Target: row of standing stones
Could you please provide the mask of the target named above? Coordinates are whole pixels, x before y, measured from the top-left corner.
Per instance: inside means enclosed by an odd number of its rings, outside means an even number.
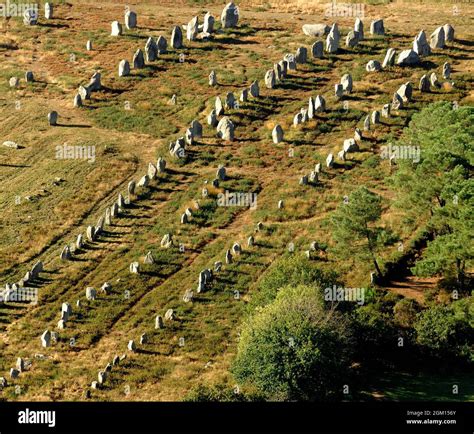
[[[413,50],[407,50],[399,55],[397,65],[410,65],[418,63],[412,52],[419,56],[431,55],[431,49],[444,48],[446,43],[454,40],[454,28],[447,24],[436,29],[433,33],[428,44],[424,30],[420,31],[413,43]],[[276,83],[284,79],[288,70],[296,70],[296,63],[307,63],[307,49],[301,46],[294,55],[288,55],[265,74],[266,88],[273,89]],[[104,224],[111,224],[111,218],[117,216],[135,191],[135,184],[132,180],[129,184],[129,196],[126,201],[120,193],[118,201],[99,220],[96,227],[89,226],[86,231],[86,237],[91,243],[101,233]],[[187,39],[193,41],[202,30],[202,38],[208,38],[213,31],[214,17],[208,13],[204,16],[204,24],[199,26],[198,17],[194,17],[187,25]],[[181,154],[176,150],[183,149],[185,143],[192,144],[194,138],[202,137],[202,127],[198,121],[193,121],[185,136],[184,143],[181,137],[169,150],[172,155]],[[325,111],[325,99],[319,95],[314,100],[310,99],[308,107],[295,116],[295,125],[313,117],[315,112]],[[156,42],[149,38],[145,47],[146,61],[152,61],[167,50],[167,41],[161,35]],[[90,98],[90,92],[101,89],[100,72],[96,72],[87,86],[81,86],[74,102],[75,106],[81,106],[81,100]],[[336,23],[330,28],[320,28],[318,36],[327,32],[326,49],[328,53],[338,52],[340,34]],[[224,107],[235,109],[235,98],[231,92],[226,98],[225,107],[219,97],[216,100],[216,109],[209,115],[208,124],[215,126],[218,116],[224,114]],[[224,28],[237,26],[239,16],[237,7],[231,1],[222,12],[221,21]],[[6,291],[14,291],[36,279],[43,270],[42,262],[38,262],[18,284],[6,285]],[[407,82],[395,94],[392,107],[398,108],[411,99],[412,90],[411,83]],[[353,47],[363,40],[363,22],[357,18],[353,30],[347,35],[346,46]],[[151,162],[147,174],[138,182],[139,186],[146,187],[151,179],[155,177],[157,172],[164,172],[166,165],[165,160],[159,159],[156,169]],[[233,122],[225,116],[218,124],[217,128],[219,136],[227,140],[233,140]],[[363,138],[360,130],[356,128],[355,137],[344,141],[343,150],[338,155],[343,161],[347,152],[358,151],[356,140]],[[335,87],[336,96],[340,97],[343,93],[352,91],[352,77],[347,73]],[[202,292],[213,280],[213,270],[207,269],[200,272],[197,293]],[[117,355],[98,376],[98,381],[91,384],[95,388],[104,383],[108,372],[123,359],[125,355],[119,358]],[[61,309],[61,317],[57,325],[58,329],[64,329],[73,311],[69,303],[63,303]],[[172,48],[182,48],[182,31],[177,25],[172,31],[171,44]],[[231,249],[227,250],[224,261],[228,264],[233,263],[233,255],[239,255],[242,250],[239,243],[234,243]],[[127,10],[124,21],[128,30],[137,27],[137,14]],[[259,97],[258,81],[242,92],[241,101],[245,102],[249,95]],[[382,19],[371,22],[370,33],[374,35],[383,35],[385,31]],[[426,91],[430,82],[434,86],[438,86],[437,76],[433,73],[429,82],[424,75],[420,81],[420,91]],[[10,375],[13,380],[25,369],[25,362],[19,357],[16,368],[11,368]],[[370,123],[377,124],[381,114],[375,110],[364,122],[364,130],[370,129]],[[133,64],[136,69],[144,67],[144,54],[139,50],[134,55]],[[274,144],[283,141],[283,129],[277,124],[272,133]],[[54,333],[47,330],[41,336],[42,347],[49,347]],[[322,57],[322,41],[317,41],[312,48],[313,58]],[[128,75],[130,69],[127,61],[121,60],[119,67],[119,76]],[[226,179],[226,169],[220,165],[213,184]],[[389,48],[383,66],[393,65],[395,52]],[[60,256],[63,260],[71,259],[73,248],[65,246]],[[120,23],[112,22],[112,36],[118,36],[122,34]],[[319,162],[309,176],[310,182],[317,180],[317,174],[322,170]],[[89,286],[86,290],[86,299],[95,300],[97,291]],[[162,247],[169,247],[172,243],[172,234],[166,234],[161,243]],[[50,125],[57,125],[57,112],[49,112],[48,117]],[[193,213],[189,207],[181,217],[181,223],[186,223]],[[45,6],[45,18],[52,19],[52,5],[48,3]],[[187,290],[183,298],[186,303],[193,300],[193,290]],[[451,71],[449,64],[443,65],[443,77],[448,79]],[[152,253],[148,252],[144,259],[144,264],[153,264],[154,260]],[[214,87],[217,83],[216,75],[213,70],[209,77],[209,84]],[[306,25],[302,29],[307,34],[315,35],[315,27]],[[155,320],[155,328],[163,328],[163,319],[159,314]],[[36,24],[35,19],[26,20],[34,14],[25,13],[25,24],[32,25]],[[77,238],[75,247],[79,249],[83,247],[83,238],[81,233]],[[130,265],[130,272],[139,273],[139,263],[135,262]],[[172,320],[176,318],[173,310],[169,309],[165,315],[165,319]],[[100,290],[106,294],[111,290],[111,285],[106,281]],[[330,153],[325,164],[329,168],[333,166],[334,158]],[[220,272],[223,263],[219,261],[214,264],[214,272]],[[127,344],[130,351],[136,351],[136,343],[132,340]],[[25,77],[26,82],[33,81],[33,73],[28,71]],[[382,114],[390,115],[390,107],[383,106]],[[377,66],[367,64],[367,71],[377,70]],[[300,179],[300,184],[307,184],[309,178],[305,176]],[[254,245],[254,236],[249,236],[248,246]],[[146,343],[146,333],[140,337],[140,344]],[[87,49],[92,49],[91,41],[87,41]],[[7,381],[1,376],[0,387]],[[16,87],[18,82],[10,80],[10,84]],[[262,230],[263,224],[259,223],[256,230]],[[278,207],[283,208],[283,201],[279,201]],[[80,307],[80,299],[76,304]]]

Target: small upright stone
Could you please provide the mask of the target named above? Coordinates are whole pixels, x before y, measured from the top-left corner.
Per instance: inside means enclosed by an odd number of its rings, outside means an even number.
[[[48,119],[49,125],[54,126],[58,125],[57,124],[58,114],[56,111],[53,111],[48,114]]]
[[[420,92],[429,92],[430,90],[430,81],[427,75],[425,73],[420,79],[419,84],[419,88]]]
[[[382,19],[378,19],[371,22],[370,31],[371,34],[374,35],[384,35],[385,33],[384,24]]]
[[[128,61],[126,60],[121,60],[121,61],[119,64],[118,73],[119,77],[127,76],[130,75],[130,65]]]
[[[275,73],[273,69],[266,71],[265,80],[265,84],[268,89],[272,89],[275,87],[276,81]]]
[[[217,77],[215,72],[213,69],[209,75],[209,86],[216,86],[217,84]]]
[[[444,27],[440,26],[431,34],[430,41],[430,47],[433,49],[441,48],[445,48],[445,36]]]
[[[113,21],[111,25],[111,36],[118,36],[122,35],[122,25],[117,21]]]
[[[172,31],[171,40],[171,47],[175,49],[179,49],[183,48],[183,40],[182,31],[180,27],[179,26],[175,26]]]
[[[391,48],[389,48],[386,53],[384,60],[382,64],[382,68],[384,68],[384,69],[389,66],[393,66],[395,62],[395,57],[396,53],[395,49]]]
[[[322,41],[316,41],[312,46],[312,54],[313,58],[322,58],[323,56],[323,52],[324,48],[323,43]]]
[[[134,11],[128,10],[125,14],[125,25],[129,30],[137,27],[137,15]]]
[[[282,128],[279,124],[275,126],[272,132],[272,137],[274,145],[282,142],[284,137],[284,133]]]
[[[49,2],[46,2],[44,6],[45,16],[46,19],[49,20],[53,18],[53,4]]]
[[[376,60],[370,60],[366,65],[366,71],[369,72],[378,72],[382,69],[380,64],[381,63]]]

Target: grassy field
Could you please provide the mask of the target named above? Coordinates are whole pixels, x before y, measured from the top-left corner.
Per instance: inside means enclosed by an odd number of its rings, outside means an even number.
[[[384,197],[383,221],[407,246],[415,234],[404,226],[400,212],[391,205],[394,194],[386,179],[391,170],[387,161],[379,159],[380,146],[398,138],[414,113],[433,101],[446,100],[468,105],[474,103],[472,68],[474,54],[472,6],[462,2],[460,14],[453,15],[451,3],[424,4],[372,2],[365,6],[366,39],[358,47],[303,64],[274,90],[264,89],[263,74],[285,54],[315,42],[300,31],[303,23],[335,21],[321,16],[324,3],[297,8],[272,6],[274,2],[242,2],[240,28],[219,32],[211,42],[186,42],[184,50],[171,50],[154,63],[128,77],[117,77],[120,59],[132,60],[133,52],[144,47],[148,36],[169,38],[172,29],[209,10],[218,17],[223,5],[201,1],[165,2],[142,1],[132,7],[139,15],[139,27],[118,38],[108,36],[112,20],[123,20],[124,6],[111,1],[92,2],[72,1],[56,6],[54,21],[29,28],[13,17],[0,33],[0,129],[3,139],[20,143],[21,150],[0,146],[0,284],[17,281],[39,259],[45,263],[37,306],[11,302],[0,306],[0,375],[6,374],[18,356],[32,361],[32,366],[13,383],[21,387],[0,390],[0,400],[82,400],[84,391],[113,357],[127,352],[127,342],[147,332],[149,341],[115,368],[104,388],[91,393],[94,400],[181,400],[198,384],[236,384],[228,369],[236,350],[239,326],[259,278],[291,242],[302,261],[311,241],[332,244],[328,217],[346,195],[362,184]],[[336,153],[368,113],[391,101],[393,93],[408,80],[417,85],[420,77],[435,70],[440,78],[443,62],[451,62],[453,85],[422,94],[415,89],[413,102],[374,128],[361,144],[361,151],[322,175],[318,186],[299,186],[298,180],[331,152]],[[59,259],[61,250],[101,216],[133,178],[136,182],[160,156],[167,160],[169,170],[139,194],[101,238],[66,262]],[[373,58],[382,62],[387,48],[406,49],[421,29],[431,32],[448,21],[456,28],[456,41],[428,57],[421,65],[409,69],[394,67],[379,73],[366,73],[365,64]],[[262,96],[228,112],[236,127],[236,141],[222,142],[205,121],[217,97],[233,91],[237,95],[258,78]],[[197,286],[198,272],[223,259],[226,251],[238,240],[245,251],[218,274],[211,290],[198,294],[192,304],[181,301],[186,290]],[[329,255],[320,266],[338,272],[349,287],[368,286],[371,264],[337,260]],[[186,164],[174,159],[168,154],[168,143],[181,136],[194,118],[204,124],[204,137],[191,147]],[[216,207],[215,195],[220,191],[258,192],[257,209]],[[385,388],[384,399],[412,399],[414,395],[404,391],[425,380],[406,377],[396,373],[398,388],[390,387],[391,377],[375,382],[373,390]],[[292,125],[294,114],[318,93],[326,98],[328,111],[296,129]],[[41,349],[40,336],[45,329],[55,330],[63,301],[71,303],[74,314],[55,345]],[[81,110],[72,107],[77,86],[86,83],[97,68],[102,72],[103,91],[96,92]],[[95,145],[96,162],[55,159],[57,145]],[[347,71],[355,78],[347,108],[334,98],[334,86]],[[204,199],[200,190],[213,180],[219,164],[226,165],[229,178]],[[85,287],[100,288],[105,281],[112,283],[112,293],[89,303],[85,298]],[[370,19],[380,16],[385,18],[386,37],[369,37]],[[178,319],[155,331],[154,317],[174,308]],[[13,89],[7,83],[11,76],[22,78],[26,70],[33,70],[36,80]],[[285,143],[273,145],[270,132],[277,123],[285,129]],[[336,18],[343,36],[353,25],[353,18]],[[174,234],[174,247],[162,250],[159,243],[166,233]],[[180,216],[188,206],[195,210],[190,224],[180,225]],[[49,127],[46,113],[58,110],[60,127]],[[383,260],[388,261],[398,254],[396,243],[384,250]],[[433,381],[434,395],[448,398],[442,382]],[[134,276],[128,270],[132,261],[139,261],[143,272]],[[149,250],[156,257],[154,265],[143,265],[142,259]],[[210,70],[217,72],[219,86],[208,87]],[[254,234],[256,245],[247,248],[246,239]],[[95,49],[87,53],[85,45],[90,38]],[[472,388],[464,392],[465,399],[473,399]],[[177,95],[178,105],[168,104],[173,94]],[[264,230],[255,232],[257,222],[264,223]],[[279,199],[284,200],[284,209],[276,207]]]

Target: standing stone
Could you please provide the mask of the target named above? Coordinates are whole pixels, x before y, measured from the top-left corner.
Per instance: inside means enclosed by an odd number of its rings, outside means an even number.
[[[86,50],[88,51],[92,51],[93,48],[92,43],[89,39],[86,43]]]
[[[331,153],[327,156],[326,161],[326,167],[328,168],[332,168],[334,164],[334,157],[332,153]]]
[[[145,256],[144,261],[143,259],[144,264],[146,264],[150,265],[155,263],[155,261],[151,251],[149,251]]]
[[[243,102],[247,102],[248,100],[249,90],[247,89],[243,89],[240,96],[240,101]]]
[[[341,79],[341,84],[343,88],[343,91],[347,93],[351,93],[353,89],[353,82],[351,74],[347,74],[344,74]]]
[[[332,54],[337,52],[339,47],[339,42],[337,38],[336,40],[331,32],[327,37],[326,40],[326,52],[330,53]]]
[[[143,333],[140,337],[140,345],[144,345],[148,343],[148,337],[146,333]]]
[[[374,126],[375,125],[380,123],[380,112],[378,111],[373,111],[371,115],[371,122]]]
[[[316,41],[312,46],[312,54],[313,58],[322,58],[323,56],[323,42],[321,41]]]
[[[370,31],[371,34],[374,35],[384,35],[385,33],[384,24],[382,19],[378,19],[371,22]]]
[[[338,99],[342,97],[343,95],[343,85],[338,83],[339,84],[335,84],[335,97]]]
[[[118,36],[122,35],[122,25],[117,21],[113,21],[111,25],[111,36]]]
[[[358,37],[359,41],[362,41],[364,38],[364,28],[363,23],[361,19],[357,17],[354,24],[354,31],[358,33]]]
[[[307,63],[308,55],[308,51],[306,47],[299,47],[296,52],[295,57],[296,62],[300,64],[304,64]]]
[[[90,99],[90,89],[91,88],[80,85],[78,89],[78,92],[81,97],[83,101],[87,99]]]
[[[207,119],[208,124],[213,127],[215,127],[218,125],[218,121],[216,111],[214,108],[209,115]]]
[[[128,61],[126,60],[121,60],[119,64],[118,73],[119,77],[127,76],[130,75],[130,65]]]
[[[188,145],[193,145],[194,143],[194,136],[192,130],[188,128],[185,132],[185,143]]]
[[[63,260],[70,260],[72,256],[69,246],[65,246],[62,251],[60,255],[60,259]]]
[[[160,157],[157,162],[157,166],[158,173],[165,173],[166,171],[166,161],[161,157]]]
[[[397,91],[397,92],[400,96],[402,98],[403,102],[407,102],[411,101],[413,89],[412,85],[409,81],[401,86],[400,87]]]
[[[25,74],[25,81],[28,82],[33,82],[34,80],[34,75],[32,71],[27,71]]]
[[[260,96],[260,91],[258,81],[253,81],[249,89],[249,92],[252,97],[256,98]]]
[[[46,2],[44,6],[45,13],[45,17],[48,21],[49,20],[53,18],[53,4],[48,2]]]
[[[282,209],[284,208],[284,204],[283,200],[279,200],[277,205],[278,207],[278,209]]]
[[[367,115],[364,120],[363,130],[366,131],[370,131],[370,117],[371,116]]]
[[[74,98],[73,105],[75,108],[79,108],[83,106],[83,102],[80,94],[78,94],[80,93],[76,94]]]
[[[297,67],[297,65],[294,54],[289,53],[287,54],[285,54],[284,59],[287,63],[287,70],[291,70],[296,71]]]
[[[191,123],[190,128],[192,131],[194,137],[197,138],[202,138],[203,130],[203,128],[200,122],[196,120],[193,120]]]
[[[122,194],[123,193],[119,193],[118,195],[117,204],[119,209],[121,209],[125,208],[125,203],[124,198]]]
[[[236,100],[234,94],[231,92],[230,92],[226,94],[225,104],[225,108],[228,109],[235,109]]]
[[[235,128],[233,123],[232,122],[229,117],[223,117],[220,121],[217,127],[217,131],[218,137],[222,138],[224,140],[229,141],[233,141],[234,139],[234,132]]]
[[[171,47],[175,49],[179,49],[183,48],[183,40],[182,31],[180,27],[179,26],[175,26],[172,31],[171,40]]]
[[[20,80],[16,77],[11,77],[9,81],[9,83],[10,87],[15,88],[19,86],[20,82]]]
[[[358,44],[359,40],[359,36],[358,32],[357,32],[353,30],[350,30],[346,37],[345,44],[348,47],[352,48],[354,47]]]
[[[225,256],[225,260],[226,264],[232,264],[233,262],[233,258],[230,250],[227,250]]]
[[[218,96],[217,98],[216,96],[215,106],[216,116],[220,117],[220,116],[224,115],[224,106],[223,106],[221,98]]]
[[[299,112],[294,116],[293,125],[295,127],[303,123],[303,114],[300,112]]]
[[[151,163],[149,163],[148,168],[148,169],[147,173],[150,180],[152,180],[156,177],[157,171],[156,167]]]
[[[188,217],[186,213],[183,213],[180,220],[181,224],[187,224],[188,222]]]
[[[217,84],[217,77],[215,72],[213,69],[209,75],[209,86],[216,86]]]
[[[382,109],[381,114],[381,116],[386,118],[390,117],[390,113],[391,105],[389,104],[385,104]]]
[[[196,16],[188,23],[187,28],[186,37],[189,41],[193,41],[195,40],[199,30],[199,25],[198,16]]]
[[[444,79],[450,79],[451,71],[451,67],[449,63],[445,62],[443,65],[443,70],[442,75]]]
[[[445,48],[445,38],[444,27],[440,26],[431,34],[430,41],[430,46],[432,49],[441,48]]]
[[[137,15],[134,11],[130,11],[130,10],[125,13],[125,25],[129,30],[137,27]]]
[[[403,107],[403,100],[401,96],[396,92],[395,92],[393,96],[392,103],[391,102],[392,109],[397,110],[402,109]]]
[[[16,363],[16,368],[20,373],[25,371],[25,365],[24,360],[20,357],[18,357]]]
[[[275,87],[276,81],[275,73],[273,69],[266,71],[265,80],[265,84],[268,89],[272,89]]]
[[[168,309],[165,314],[164,319],[168,321],[172,321],[176,319],[176,317],[173,309]]]
[[[87,287],[86,290],[86,299],[89,300],[95,300],[96,298],[97,293],[95,288],[91,287]]]
[[[242,251],[242,249],[239,243],[234,243],[233,247],[232,245],[232,250],[234,254],[240,254]]]
[[[283,141],[284,135],[284,133],[282,128],[279,124],[275,126],[272,132],[272,137],[274,145],[275,144],[277,144]]]
[[[51,332],[48,330],[46,330],[41,336],[41,341],[42,347],[46,348],[50,346],[51,344]]]
[[[137,49],[133,57],[133,68],[136,69],[141,69],[145,67],[145,60],[143,52],[141,49]]]
[[[359,149],[359,147],[356,142],[355,139],[351,138],[344,140],[343,144],[343,148],[344,152],[348,153],[357,152]]]
[[[156,43],[153,39],[152,37],[149,37],[145,45],[145,51],[146,61],[149,63],[157,60],[157,48]]]
[[[428,44],[424,30],[421,30],[417,36],[416,37],[413,43],[413,51],[414,51],[420,56],[427,56],[431,54],[431,49],[429,44]]]
[[[288,66],[286,61],[282,60],[280,61],[279,61],[277,65],[279,66],[280,73],[281,77],[281,80],[285,79],[287,75],[287,68]]]
[[[445,42],[453,42],[454,40],[454,35],[455,31],[453,27],[449,24],[445,24],[443,27],[445,35]]]
[[[433,71],[430,75],[430,80],[431,86],[432,86],[436,88],[440,88],[441,86],[441,84],[440,84],[436,73],[434,72]]]
[[[10,378],[12,379],[16,379],[18,378],[20,373],[18,369],[12,368],[10,370]]]
[[[223,165],[219,165],[219,166],[216,173],[216,177],[218,180],[225,181],[227,178],[226,173],[226,169]]]
[[[51,111],[53,112],[48,113],[48,121],[50,126],[55,126],[57,125],[58,113],[55,111]]]
[[[210,12],[207,12],[204,17],[203,32],[205,33],[212,34],[214,31],[215,18],[214,17]]]
[[[396,53],[395,49],[391,48],[389,48],[386,53],[384,60],[382,64],[382,68],[385,68],[389,66],[393,66],[395,62],[395,57]]]
[[[84,235],[80,234],[77,236],[76,243],[76,249],[81,249],[83,245],[83,236]]]
[[[250,247],[254,246],[255,241],[253,236],[249,236],[247,240],[247,244],[249,248]]]
[[[128,195],[130,196],[135,194],[136,184],[133,180],[128,183],[127,192],[128,190]]]
[[[137,262],[132,262],[130,265],[129,269],[130,273],[135,274],[139,274],[139,263]]]
[[[314,117],[314,101],[312,97],[310,97],[308,102],[308,106],[307,113],[309,119],[313,119]]]
[[[37,8],[29,8],[24,11],[23,17],[23,21],[24,25],[28,26],[32,26],[37,24],[38,16]],[[21,5],[16,5],[17,7]]]
[[[275,77],[277,82],[281,82],[283,79],[282,70],[280,64],[276,63],[273,66],[273,70],[275,74]]]
[[[318,95],[317,95],[315,99],[315,112],[324,112],[326,109],[326,104],[325,100],[322,96]]]
[[[127,348],[129,351],[134,352],[136,351],[136,345],[134,341],[135,340],[130,340],[128,343]]]
[[[381,66],[379,61],[375,60],[370,60],[366,65],[366,71],[369,72],[377,72],[381,70]]]
[[[155,329],[162,329],[163,327],[163,318],[159,315],[157,315],[155,319]]]
[[[340,150],[342,151],[339,151],[337,155],[339,160],[343,161],[344,163],[346,158],[346,152],[344,150]]]
[[[157,39],[155,44],[157,48],[157,52],[159,55],[164,54],[167,52],[167,46],[168,46],[166,38],[164,36],[160,35]]]
[[[112,286],[109,282],[105,282],[102,286],[101,289],[101,293],[102,291],[105,295],[109,295],[109,294],[112,290]]]
[[[322,172],[322,165],[321,163],[317,163],[315,166],[314,172],[317,174]]]
[[[405,50],[400,53],[397,59],[397,65],[402,66],[411,66],[420,63],[420,58],[418,54],[413,50],[409,49],[411,50]]]
[[[239,8],[235,5],[233,1],[232,1],[226,5],[222,12],[221,17],[221,24],[223,29],[237,27],[239,19]]]
[[[96,71],[92,76],[89,83],[89,87],[90,91],[99,91],[101,88],[101,73],[98,71]]]

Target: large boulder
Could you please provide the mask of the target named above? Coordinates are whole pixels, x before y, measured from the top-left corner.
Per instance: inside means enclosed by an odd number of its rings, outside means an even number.
[[[397,65],[402,66],[411,66],[420,63],[420,58],[418,54],[413,50],[409,49],[410,50],[405,50],[400,53],[397,59]]]
[[[324,24],[304,24],[302,28],[304,34],[308,36],[314,37],[318,37],[326,35],[330,31],[330,27],[328,25]]]

